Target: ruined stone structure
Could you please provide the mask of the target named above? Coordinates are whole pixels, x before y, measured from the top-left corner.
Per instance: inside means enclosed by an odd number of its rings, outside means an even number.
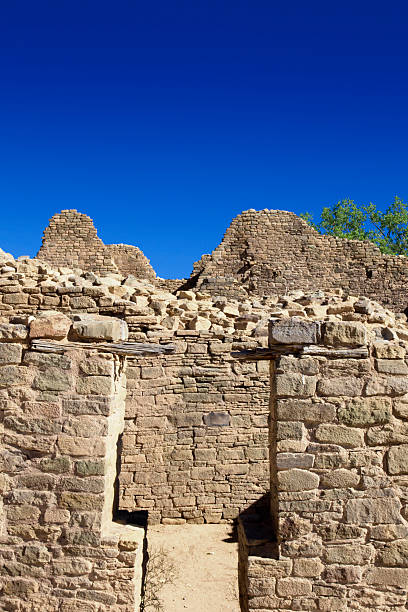
[[[134,246],[123,244],[114,244],[112,245],[107,245],[106,247],[119,271],[123,275],[133,275],[140,279],[154,280],[156,275],[149,261],[140,249]]]
[[[97,232],[90,217],[75,210],[65,210],[53,216],[44,232],[42,244],[37,257],[46,261],[57,267],[77,268],[99,274],[118,272],[124,275],[134,275],[138,278],[152,280],[156,277],[149,261],[137,247],[122,244],[104,245],[101,239],[97,236]]]
[[[65,254],[55,241],[56,228],[46,234],[40,259],[0,257],[0,609],[21,611],[134,612],[140,602],[144,530],[123,522],[135,512],[147,513],[150,524],[239,522],[239,578],[242,611],[325,610],[406,610],[408,575],[408,327],[405,314],[397,314],[404,304],[404,258],[384,258],[372,245],[321,238],[290,213],[248,212],[235,219],[220,248],[197,264],[188,288],[171,292],[165,282],[130,271],[120,259],[121,248],[103,246],[107,265],[79,268],[79,255],[71,270],[60,258],[49,264],[43,253],[58,257]],[[287,219],[281,265],[274,240],[270,240],[270,265],[280,266],[281,276],[257,264],[267,230],[274,234],[273,220]],[[99,244],[85,216],[66,210],[60,225],[70,225],[74,217],[90,231],[71,238],[71,245]],[[381,302],[394,304],[396,313],[363,296],[357,273],[370,264],[372,293],[382,293]],[[259,231],[259,242],[246,247],[245,270],[236,269],[248,223]],[[340,262],[337,279],[327,287],[335,264],[329,251],[323,264],[323,244],[333,244]],[[280,282],[292,289],[279,294]]]
[[[294,289],[330,291],[339,288],[353,295],[365,295],[397,311],[404,311],[408,305],[406,286],[408,279],[408,266],[406,257],[383,255],[375,245],[367,241],[351,241],[319,234],[298,216],[291,212],[272,210],[257,211],[249,210],[236,217],[227,230],[223,240],[211,255],[205,255],[195,264],[192,276],[197,288],[216,294],[238,297],[244,295],[244,290],[251,295],[282,295]]]

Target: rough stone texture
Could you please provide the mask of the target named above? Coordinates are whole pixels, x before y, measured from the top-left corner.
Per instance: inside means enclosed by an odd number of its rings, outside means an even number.
[[[120,244],[114,244],[112,245],[106,245],[106,247],[118,269],[124,276],[132,275],[139,279],[145,279],[153,281],[156,277],[155,272],[147,258],[140,249],[132,245]]]
[[[255,232],[260,218],[265,227],[258,235],[262,246],[266,230],[273,236],[276,218],[286,218],[293,253],[278,241],[270,247],[268,262],[250,264],[245,253],[224,296],[220,294],[223,264],[236,258],[235,246],[219,258],[217,283],[203,273],[193,283],[172,295],[165,282],[116,271],[108,274],[98,259],[89,272],[26,258],[11,261],[0,270],[0,412],[3,441],[0,482],[4,506],[3,513],[1,595],[9,609],[25,610],[24,601],[32,601],[32,610],[128,610],[133,561],[115,538],[107,544],[102,535],[114,497],[113,479],[117,477],[115,502],[121,510],[146,511],[151,522],[175,523],[231,521],[240,516],[240,577],[243,610],[406,610],[408,518],[406,464],[408,440],[408,378],[406,364],[408,329],[405,318],[357,295],[363,286],[361,275],[370,256],[366,292],[397,308],[403,305],[404,259],[379,256],[371,245],[331,240],[339,265],[320,249],[322,241],[291,218],[290,213],[245,213]],[[71,322],[69,340],[125,340],[111,333],[75,335],[73,328],[90,317],[113,316],[112,328],[127,326],[131,342],[175,344],[174,354],[128,359],[125,425],[120,447],[116,444],[122,427],[108,398],[119,391],[117,362],[88,348],[66,355],[29,350],[28,328],[40,327],[40,314],[63,313]],[[237,359],[235,351],[259,351],[249,360]],[[318,290],[329,279],[336,287],[335,295]],[[117,474],[117,448],[121,448],[121,472]],[[269,319],[275,332],[268,346]],[[298,289],[313,282],[312,293]],[[259,247],[253,241],[248,257]]]
[[[71,350],[64,356],[54,353],[31,352],[27,344],[10,343],[0,345],[12,359],[20,373],[16,387],[9,386],[1,391],[0,469],[0,609],[5,610],[100,612],[104,611],[135,612],[139,609],[141,584],[144,530],[112,522],[114,485],[117,460],[116,451],[118,438],[124,426],[125,379],[122,374],[124,359],[104,354],[104,361],[113,364],[104,377],[78,370],[78,361],[95,361],[96,352],[88,349]],[[60,381],[74,374],[79,384],[106,378],[106,390],[98,384],[98,397],[89,402],[86,396],[76,394],[75,385],[45,384],[38,385],[34,381]],[[0,363],[0,373],[9,366]],[[44,389],[52,392],[52,396],[44,396]],[[22,349],[27,351],[22,362]]]
[[[398,311],[403,311],[407,305],[406,287],[408,278],[408,266],[406,258],[383,255],[376,246],[369,242],[352,241],[321,235],[294,213],[278,210],[247,210],[234,218],[221,243],[211,254],[205,254],[195,263],[191,279],[199,290],[208,291],[215,295],[227,295],[237,297],[246,293],[262,296],[283,294],[294,290],[313,291],[317,289],[325,291],[341,288],[352,295],[364,295]]]
[[[244,612],[259,610],[361,610],[402,611],[407,607],[408,565],[408,531],[406,502],[408,490],[408,444],[404,444],[407,416],[401,407],[405,393],[401,388],[384,384],[383,376],[385,372],[395,373],[388,360],[397,365],[399,375],[405,382],[408,376],[399,363],[405,364],[407,344],[379,344],[369,325],[359,322],[359,332],[368,342],[368,358],[361,356],[359,360],[339,356],[334,348],[316,358],[317,369],[308,367],[307,375],[303,358],[276,357],[271,377],[271,513],[269,521],[266,515],[254,522],[253,517],[241,516],[239,528],[241,603]],[[280,377],[300,376],[318,379],[314,394],[306,401],[302,387],[293,384],[290,400],[286,388],[279,384]],[[352,346],[349,332],[340,342],[332,339],[341,337],[337,330],[350,327],[336,323],[329,334],[323,334],[326,348],[345,344]],[[317,419],[308,417],[308,407],[318,406],[323,402],[332,404],[332,411],[321,410]],[[281,438],[290,438],[299,445],[298,452],[281,452]],[[393,403],[400,408],[393,417]],[[378,360],[387,361],[386,368],[378,364]],[[349,381],[354,380],[352,394]],[[331,381],[328,394],[327,380]]]
[[[117,272],[118,268],[113,262],[109,251],[97,235],[97,232],[90,217],[75,210],[64,210],[51,218],[48,226],[44,231],[43,241],[37,257],[57,266],[62,266],[87,270],[100,273]]]

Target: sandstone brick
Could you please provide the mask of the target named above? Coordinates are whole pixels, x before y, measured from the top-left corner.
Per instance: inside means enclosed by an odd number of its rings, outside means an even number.
[[[270,343],[287,344],[314,344],[317,342],[319,333],[319,324],[315,322],[294,318],[290,318],[286,320],[271,320],[269,326],[269,339]]]
[[[394,586],[399,588],[406,589],[408,585],[408,569],[376,567],[372,567],[367,570],[366,577],[367,584],[375,585]]]
[[[356,473],[350,470],[341,468],[328,473],[321,476],[321,486],[328,488],[342,488],[357,487],[360,481],[360,476]]]
[[[376,424],[381,424],[389,422],[392,415],[392,408],[390,398],[356,398],[347,402],[346,407],[338,409],[338,417],[340,422],[352,426],[364,426]]]
[[[300,412],[304,421],[310,423],[325,423],[332,422],[336,417],[336,407],[327,403],[313,403],[309,401],[299,400],[287,400],[279,399],[277,402],[277,417],[279,421],[286,420],[292,421],[297,418],[297,414]]]
[[[347,543],[349,544],[331,545],[326,547],[324,553],[324,562],[331,564],[358,565],[365,565],[370,560],[373,555],[374,550],[372,546],[368,546],[363,544],[355,544]]]
[[[0,325],[0,341],[5,342],[21,341],[26,339],[28,336],[28,328],[24,325],[20,324],[2,323]]]
[[[357,525],[369,523],[402,523],[400,511],[401,505],[399,500],[395,498],[389,498],[385,497],[383,498],[352,499],[346,503],[346,520],[350,523]]]
[[[68,523],[70,519],[70,512],[67,510],[55,507],[56,508],[46,508],[44,515],[44,523],[61,524]]]
[[[278,578],[276,587],[277,593],[281,597],[291,597],[295,596],[308,595],[312,593],[312,585],[310,581],[305,578]]]
[[[352,565],[332,565],[327,567],[324,573],[324,577],[326,582],[331,583],[340,583],[348,584],[359,583],[362,578],[362,571],[361,567],[356,566]]]
[[[314,376],[306,376],[302,374],[295,374],[278,374],[276,378],[276,392],[279,397],[294,397],[292,396],[303,398],[312,396],[316,389],[317,378]]]
[[[76,389],[79,394],[84,395],[112,395],[114,390],[113,386],[113,382],[112,378],[105,376],[89,376],[81,378],[77,379]]]
[[[24,384],[25,380],[25,369],[21,367],[14,365],[7,365],[0,367],[0,388],[7,388],[11,386]]]
[[[405,356],[405,348],[395,343],[382,341],[373,343],[374,353],[377,358],[384,359],[403,359]]]
[[[276,460],[278,470],[282,470],[286,469],[295,468],[307,469],[313,467],[315,458],[315,456],[311,454],[303,453],[278,453]]]
[[[84,456],[103,456],[105,452],[105,440],[98,438],[92,439],[90,438],[74,437],[62,434],[58,438],[58,446],[61,452],[61,453],[73,456],[73,457]]]
[[[327,378],[322,379],[318,382],[317,389],[318,394],[325,397],[330,397],[347,396],[351,397],[356,396],[361,396],[364,384],[364,380],[359,378],[343,376],[345,377]]]
[[[0,343],[0,365],[15,364],[20,364],[22,359],[22,346],[18,344],[6,343]]]
[[[63,492],[60,497],[59,503],[62,508],[66,508],[70,510],[81,510],[90,511],[101,510],[103,506],[103,497],[100,495],[96,495],[88,493],[70,492]]]
[[[336,322],[326,322],[323,327],[323,339],[325,344],[332,346],[359,346],[367,344],[367,334],[366,329],[362,323],[349,321],[340,321]]]
[[[122,320],[106,317],[101,319],[91,318],[84,318],[78,321],[74,321],[72,328],[72,332],[76,338],[86,340],[119,342],[127,340],[128,336],[128,328],[126,322]]]
[[[89,358],[82,360],[79,365],[79,370],[88,376],[113,376],[113,361],[109,359],[102,358],[98,356],[93,356]]]
[[[388,472],[391,474],[408,474],[408,444],[405,445],[395,446],[389,449],[387,456],[387,462]]]
[[[71,388],[72,384],[72,379],[65,371],[55,367],[49,367],[46,371],[38,373],[34,380],[33,387],[43,391],[65,391]],[[1,377],[1,370],[0,375]]]
[[[310,559],[307,558],[303,559],[294,559],[293,564],[293,572],[294,576],[301,577],[306,577],[317,578],[323,572],[324,566],[320,559]]]
[[[378,372],[386,374],[404,375],[408,375],[408,367],[402,359],[376,359],[376,367]]]
[[[72,323],[70,319],[62,313],[56,312],[47,312],[42,314],[30,323],[30,328],[29,332],[30,338],[39,338],[62,339],[67,336]]]
[[[289,470],[278,472],[278,488],[282,491],[299,491],[316,489],[319,485],[319,476],[306,470],[298,469],[294,468]]]
[[[90,561],[83,559],[68,558],[68,559],[57,560],[53,562],[52,567],[53,571],[55,575],[70,576],[78,576],[91,573],[92,568],[92,564]]]
[[[315,433],[316,438],[319,442],[339,445],[347,448],[362,447],[364,446],[364,432],[361,430],[339,425],[319,425]]]
[[[392,567],[408,567],[408,539],[403,540],[397,540],[389,543],[382,549],[377,552],[376,559],[377,564],[381,566]]]

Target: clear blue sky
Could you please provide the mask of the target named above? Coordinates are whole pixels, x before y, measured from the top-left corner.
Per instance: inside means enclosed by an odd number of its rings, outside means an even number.
[[[194,261],[217,246],[232,218],[244,209],[279,208],[296,212],[313,211],[344,197],[385,205],[396,194],[408,201],[408,10],[406,2],[224,1],[181,1],[19,0],[0,3],[0,200],[1,204],[0,247],[16,255],[37,253],[48,218],[63,208],[75,208],[92,216],[105,243],[123,242],[138,245],[149,257],[158,274],[165,277],[189,276]]]

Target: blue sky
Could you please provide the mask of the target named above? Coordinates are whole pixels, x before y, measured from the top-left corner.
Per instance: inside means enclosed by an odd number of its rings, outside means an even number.
[[[1,204],[0,247],[16,255],[37,253],[48,218],[63,208],[75,208],[92,216],[104,243],[125,242],[141,247],[161,277],[188,277],[194,261],[217,246],[232,218],[242,210],[270,208],[317,213],[323,206],[347,197],[384,206],[397,194],[408,201],[408,47],[406,41],[408,14],[406,3],[230,1],[202,2],[70,0],[25,2],[16,0],[0,6],[0,200]]]

